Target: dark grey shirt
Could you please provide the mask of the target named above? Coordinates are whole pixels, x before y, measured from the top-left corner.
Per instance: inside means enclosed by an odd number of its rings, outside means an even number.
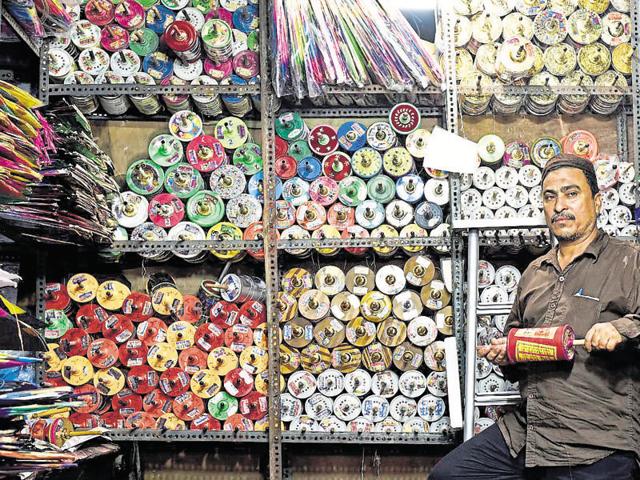
[[[593,463],[618,450],[640,453],[639,443],[640,425],[640,355],[637,338],[640,334],[640,247],[618,240],[601,232],[584,253],[562,271],[557,261],[557,247],[531,263],[522,276],[505,331],[515,327],[555,326],[568,323],[575,329],[577,339],[584,338],[591,326],[601,322],[611,322],[627,340],[613,352],[588,352],[582,347],[577,347],[574,362],[533,362],[503,367],[506,378],[520,382],[520,392],[524,400],[517,411],[507,414],[499,420],[499,426],[514,457],[525,447],[526,467],[549,466],[568,466]]]

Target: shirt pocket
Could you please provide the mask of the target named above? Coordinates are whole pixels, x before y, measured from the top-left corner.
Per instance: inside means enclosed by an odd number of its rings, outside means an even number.
[[[566,323],[572,326],[575,332],[577,339],[582,339],[593,325],[599,322],[601,307],[600,301],[596,297],[592,298],[581,296],[573,296],[568,299],[567,312],[565,319],[561,320],[560,323]]]

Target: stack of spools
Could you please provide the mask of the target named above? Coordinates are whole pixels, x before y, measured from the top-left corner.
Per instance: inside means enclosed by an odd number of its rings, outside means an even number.
[[[299,114],[286,112],[276,118],[276,154],[275,167],[277,178],[277,226],[283,239],[375,238],[445,236],[448,232],[449,185],[446,172],[423,168],[422,164],[430,132],[420,127],[420,112],[414,105],[400,104],[391,109],[388,121],[377,121],[368,126],[356,121],[345,122],[336,128],[330,125],[322,124],[309,129]],[[303,256],[312,251],[308,249],[289,249],[291,254]],[[337,249],[328,249],[325,254],[337,253]]]
[[[615,86],[627,88],[629,81],[633,49],[630,42],[632,29],[629,0],[485,0],[454,0],[453,5],[455,13],[455,37],[457,74],[461,87],[474,89],[511,84],[537,86]],[[462,101],[463,112],[469,114],[481,114],[490,106],[493,97],[493,110],[500,113],[515,113],[524,105],[531,114],[543,115],[554,111],[556,105],[561,112],[574,114],[584,111],[588,106],[596,113],[609,114],[616,110],[622,99],[620,93],[593,96],[577,94],[545,94],[524,96],[507,94],[483,95],[468,93]]]
[[[631,163],[620,161],[617,156],[600,152],[597,140],[593,133],[583,130],[575,130],[559,140],[549,136],[541,137],[528,144],[520,140],[507,143],[495,134],[487,135],[479,139],[479,154],[482,164],[473,175],[462,175],[461,214],[463,218],[484,219],[499,218],[536,217],[542,215],[541,173],[548,160],[561,153],[573,154],[591,160],[594,164],[603,198],[603,207],[597,225],[611,235],[622,236],[635,236],[635,230],[633,208],[635,204],[635,169]],[[517,235],[519,231],[515,230],[509,234]],[[541,233],[540,229],[534,229],[535,234]]]
[[[485,260],[480,260],[478,268],[478,286],[480,294],[479,304],[503,304],[513,302],[521,275],[517,267],[507,264],[497,267]],[[491,363],[483,357],[476,357],[476,393],[481,394],[490,394],[502,392],[518,392],[518,384],[513,384],[504,378],[499,366]],[[502,338],[508,315],[480,315],[478,318],[477,345],[490,345],[491,339]],[[479,408],[476,413],[475,429],[477,434],[495,422],[502,411],[501,407],[490,406],[483,408],[485,414],[481,417]]]
[[[446,413],[447,381],[445,367],[444,337],[453,335],[453,316],[449,293],[433,260],[425,255],[416,255],[405,261],[395,261],[375,271],[362,264],[348,269],[341,266],[325,266],[313,273],[302,268],[292,268],[282,275],[277,314],[281,327],[280,361],[283,387],[287,391],[281,395],[281,414],[288,430],[296,431],[359,432],[420,432],[441,433],[447,431],[449,423]]]
[[[100,84],[186,85],[245,85],[258,83],[260,66],[259,55],[258,9],[256,1],[251,3],[223,0],[218,7],[216,2],[205,0],[140,0],[125,0],[116,3],[105,0],[90,0],[82,5],[76,5],[70,9],[75,20],[69,35],[57,38],[49,49],[49,71],[52,82],[83,85]],[[101,106],[110,115],[123,115],[132,104],[143,115],[154,115],[162,109],[162,103],[172,113],[195,106],[202,115],[216,116],[221,114],[223,104],[232,115],[243,116],[252,110],[252,101],[259,110],[260,95],[253,96],[229,94],[221,95],[195,95],[191,97],[187,94],[141,95],[116,95],[104,96],[72,96],[71,100],[85,113],[93,113]]]
[[[71,276],[67,283],[47,284],[45,336],[52,341],[47,354],[48,369],[45,374],[45,383],[52,386],[71,385],[84,403],[68,417],[75,427],[138,428],[172,430],[186,429],[227,430],[264,430],[267,425],[267,383],[266,370],[268,365],[264,282],[257,278],[228,273],[220,282],[204,281],[197,296],[182,294],[168,275],[153,275],[148,279],[146,292],[130,291],[128,286],[118,280],[107,280],[101,283],[90,274],[82,273]]]
[[[173,115],[169,122],[169,134],[158,135],[150,141],[148,150],[149,158],[136,161],[128,167],[126,181],[130,191],[125,191],[112,203],[112,210],[121,227],[118,239],[157,241],[202,240],[208,239],[231,240],[260,240],[262,236],[263,169],[260,145],[251,142],[251,134],[245,123],[236,117],[227,117],[219,121],[210,134],[205,133],[202,119],[192,111],[182,111]],[[172,253],[194,264],[205,260],[208,251],[186,248]],[[215,250],[211,253],[223,260],[241,259],[243,252],[235,250]],[[171,252],[151,252],[142,255],[160,261],[170,258]],[[247,251],[254,258],[264,258],[262,249]]]

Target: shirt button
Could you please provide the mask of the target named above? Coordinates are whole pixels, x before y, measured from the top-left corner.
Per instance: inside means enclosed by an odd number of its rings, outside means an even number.
[[[532,393],[530,393],[529,395],[528,393],[528,398],[531,399],[532,399],[536,398],[536,394]]]
[[[564,282],[565,278],[564,276],[561,276],[557,279],[561,282]]]
[[[528,428],[528,430],[532,431],[536,428],[532,425],[529,425]]]

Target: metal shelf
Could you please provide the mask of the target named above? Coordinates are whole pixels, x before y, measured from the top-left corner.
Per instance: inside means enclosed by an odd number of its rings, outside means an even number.
[[[178,441],[187,442],[199,441],[214,442],[245,443],[267,443],[269,435],[265,432],[227,431],[208,431],[206,432],[198,430],[167,430],[167,431],[151,429],[112,429],[105,433],[105,436],[114,441],[161,441],[174,442]]]
[[[304,107],[288,106],[280,109],[284,111],[294,111],[300,114],[304,118],[342,118],[349,117],[372,118],[387,118],[389,115],[389,107],[366,107],[354,106],[350,107],[346,106],[334,107]],[[443,107],[433,106],[416,106],[422,117],[441,117],[444,112]]]
[[[392,247],[425,246],[442,246],[451,247],[451,237],[388,237],[386,238],[361,238],[343,239],[322,239],[278,240],[277,245],[277,249],[314,248],[326,248],[383,247],[387,246]]]
[[[499,393],[487,394],[476,394],[475,399],[475,406],[481,407],[492,406],[498,406],[517,405],[523,400],[518,392],[497,392]]]
[[[551,241],[548,235],[524,235],[512,236],[508,235],[482,236],[480,238],[480,246],[483,247],[523,246],[521,247],[530,246],[547,247],[551,245]]]
[[[264,245],[263,240],[226,240],[222,241],[218,240],[173,241],[137,241],[130,240],[126,241],[114,241],[111,246],[99,249],[102,252],[108,253],[129,252],[142,252],[146,253],[182,250],[195,250],[199,249],[204,250],[210,249],[221,250],[247,250],[262,249]]]
[[[447,434],[415,433],[380,433],[364,432],[360,433],[342,432],[282,432],[282,443],[287,444],[307,443],[330,444],[409,444],[452,445],[455,443],[455,437]]]
[[[559,85],[551,87],[547,86],[496,85],[480,87],[465,87],[458,85],[457,89],[459,95],[482,96],[495,94],[518,95],[544,95],[551,94],[574,95],[632,95],[633,91],[631,86],[624,87],[612,86],[579,86]]]
[[[39,57],[40,55],[40,49],[42,45],[42,40],[38,38],[35,38],[25,32],[22,27],[5,8],[2,8],[2,16],[5,20],[25,43],[26,43],[35,55]]]
[[[174,114],[170,111],[165,109],[154,115],[145,115],[132,108],[128,112],[122,115],[111,115],[107,113],[96,112],[91,114],[84,114],[84,117],[90,122],[94,121],[103,122],[111,121],[115,122],[120,121],[126,122],[131,121],[158,122],[165,122]],[[228,116],[230,114],[223,110],[223,113],[214,117],[208,116],[202,116],[204,123],[216,122]],[[254,128],[247,123],[261,121],[255,115],[255,110],[240,118],[246,123],[249,128]]]
[[[512,308],[513,303],[497,304],[485,304],[479,303],[476,308],[476,312],[478,316],[487,315],[505,315],[509,314]]]
[[[166,86],[156,85],[122,84],[88,85],[78,85],[50,84],[48,87],[48,96],[62,96],[69,95],[76,96],[109,95],[125,94],[136,95],[159,94],[191,94],[202,95],[235,94],[246,94],[255,95],[260,94],[260,85],[220,85],[216,86],[196,85],[170,85]]]
[[[323,87],[323,94],[357,94],[361,95],[368,94],[416,94],[441,95],[445,92],[440,87],[434,86],[430,86],[425,89],[419,88],[414,88],[403,90],[392,90],[379,85],[371,85],[363,87],[359,87],[329,86]]]
[[[470,230],[475,229],[479,230],[488,229],[515,229],[538,228],[547,228],[547,227],[544,217],[540,216],[541,217],[519,217],[500,219],[452,219],[452,228],[455,230]]]

